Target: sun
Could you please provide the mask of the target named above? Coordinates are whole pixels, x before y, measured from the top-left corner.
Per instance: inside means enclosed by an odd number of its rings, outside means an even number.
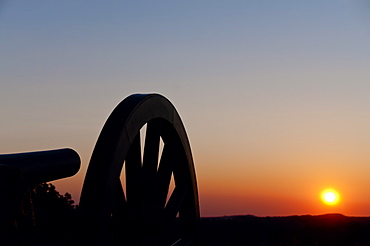
[[[328,205],[334,205],[338,203],[340,199],[339,193],[336,191],[332,189],[325,189],[321,194],[321,198],[324,203]]]

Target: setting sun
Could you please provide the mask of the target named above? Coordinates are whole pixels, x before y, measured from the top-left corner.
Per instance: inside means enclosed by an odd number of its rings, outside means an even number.
[[[321,198],[325,204],[330,205],[334,205],[338,203],[339,201],[339,193],[336,191],[332,189],[326,189],[328,190],[324,190],[321,194]]]

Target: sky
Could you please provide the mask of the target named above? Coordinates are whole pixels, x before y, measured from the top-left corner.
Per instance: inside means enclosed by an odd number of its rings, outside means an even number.
[[[77,204],[90,157],[103,124],[115,106],[128,95],[135,93],[159,93],[168,98],[176,107],[184,123],[191,144],[198,182],[201,216],[216,216],[246,214],[261,216],[276,216],[331,213],[336,212],[354,216],[370,216],[370,30],[370,0],[316,0],[308,1],[286,0],[238,0],[136,1],[60,0],[52,1],[0,0],[0,154],[70,147],[77,151],[82,159],[82,165],[78,174],[73,177],[53,182],[61,193],[70,192]],[[336,206],[328,206],[320,200],[321,191],[329,188],[335,189],[342,197]]]

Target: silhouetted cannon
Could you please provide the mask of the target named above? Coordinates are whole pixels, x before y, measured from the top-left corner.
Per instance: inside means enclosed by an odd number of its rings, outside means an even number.
[[[39,184],[45,182],[47,182],[72,176],[77,173],[80,167],[80,157],[74,150],[66,148],[64,149],[50,150],[24,153],[6,154],[0,154],[0,163],[2,172],[8,169],[10,171],[15,172],[19,172],[24,182],[33,185]]]
[[[22,198],[24,194],[38,184],[72,176],[77,173],[80,167],[80,157],[73,149],[59,149],[57,150],[53,150],[33,152],[24,153],[6,154],[0,155],[0,234],[7,233],[14,226],[15,219],[22,209]]]
[[[86,233],[78,240],[78,244],[99,245],[190,245],[194,240],[196,233],[199,216],[199,205],[196,178],[191,149],[185,129],[178,113],[169,100],[159,94],[134,94],[123,100],[112,112],[102,130],[93,152],[82,189],[79,209],[81,226]],[[21,169],[26,170],[25,175],[30,180],[40,181],[44,182],[46,177],[59,178],[66,174],[71,174],[75,169],[54,172],[52,167],[41,165],[27,170],[27,154],[15,154],[13,160]],[[174,190],[170,192],[171,179],[174,179]],[[66,156],[73,153],[65,151]]]

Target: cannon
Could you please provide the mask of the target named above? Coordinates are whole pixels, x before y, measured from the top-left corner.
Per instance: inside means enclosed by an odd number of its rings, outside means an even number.
[[[31,189],[38,184],[72,176],[77,173],[80,167],[80,158],[76,151],[67,148],[65,149],[51,150],[25,153],[5,154],[0,155],[0,232],[3,234],[9,232],[14,224],[15,219],[22,208],[22,197]]]
[[[79,223],[83,231],[75,243],[79,244],[100,245],[191,245],[196,237],[197,225],[200,216],[198,194],[195,170],[189,141],[184,126],[178,113],[170,101],[162,95],[156,94],[132,94],[119,103],[110,115],[103,127],[93,151],[82,188],[79,209]],[[69,149],[42,152],[4,155],[0,155],[0,172],[6,174],[5,168],[12,173],[20,173],[9,178],[19,181],[16,177],[23,177],[31,185],[40,182],[49,181],[73,175],[78,170],[80,161],[77,153]],[[171,193],[169,188],[172,177],[174,181],[174,188]]]

